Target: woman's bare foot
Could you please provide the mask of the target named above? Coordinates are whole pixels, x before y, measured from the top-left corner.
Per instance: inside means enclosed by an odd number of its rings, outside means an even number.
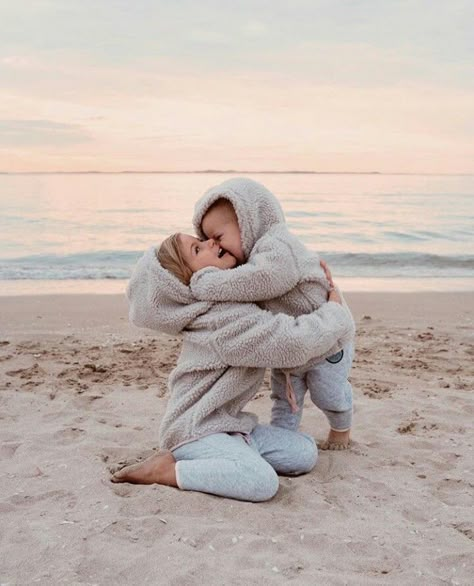
[[[327,440],[318,446],[322,450],[345,450],[349,448],[351,444],[350,435],[350,430],[344,431],[337,431],[331,429],[328,436]]]
[[[162,452],[164,453],[155,454],[142,462],[128,466],[114,473],[111,478],[111,481],[117,483],[124,482],[136,484],[159,484],[177,487],[175,467],[176,462],[171,452]]]

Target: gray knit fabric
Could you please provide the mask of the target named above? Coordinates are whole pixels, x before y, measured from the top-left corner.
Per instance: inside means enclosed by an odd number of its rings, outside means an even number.
[[[203,217],[212,204],[222,197],[230,201],[236,212],[241,233],[243,249],[248,261],[236,268],[224,270],[209,267],[196,272],[191,279],[191,290],[194,296],[203,301],[257,302],[262,307],[274,313],[280,312],[293,316],[310,313],[327,302],[329,284],[321,267],[318,255],[306,248],[299,238],[289,232],[279,202],[271,192],[256,181],[241,177],[228,180],[207,191],[196,204],[193,222],[197,233],[204,237],[201,227]],[[316,359],[311,361],[307,368],[330,355],[321,351]],[[340,340],[343,347],[352,342],[353,334],[352,330],[348,336]]]
[[[350,429],[352,425],[353,407],[352,387],[349,381],[349,375],[353,358],[353,346],[348,346],[343,350],[342,359],[336,363],[325,360],[309,369],[302,375],[291,375],[291,382],[295,395],[295,399],[299,409],[296,413],[292,411],[288,402],[286,391],[287,380],[283,370],[273,369],[271,375],[271,390],[272,408],[270,421],[272,425],[292,430],[298,430],[302,416],[305,396],[308,390],[312,403],[323,411],[327,418],[332,430],[343,431]]]
[[[334,354],[341,346],[341,341],[353,335],[354,327],[350,312],[338,303],[327,303],[317,312],[296,318],[281,314],[275,316],[252,303],[214,303],[198,301],[191,295],[191,290],[160,265],[154,247],[150,247],[136,265],[127,288],[130,307],[129,314],[131,321],[137,326],[176,334],[183,331],[183,345],[177,364],[169,379],[170,396],[160,430],[160,444],[165,449],[172,449],[183,443],[214,433],[225,432],[251,433],[257,422],[256,416],[242,410],[261,385],[265,367],[290,369],[301,366],[313,357],[322,354]]]

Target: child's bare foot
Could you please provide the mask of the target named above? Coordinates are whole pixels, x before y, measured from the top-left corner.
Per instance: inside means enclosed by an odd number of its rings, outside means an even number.
[[[126,482],[136,484],[160,484],[177,487],[175,468],[176,462],[171,452],[162,452],[164,453],[155,454],[142,462],[128,466],[114,473],[110,480],[115,483]]]
[[[349,448],[351,444],[350,435],[350,430],[344,431],[337,431],[331,429],[327,439],[318,446],[322,450],[345,450]]]

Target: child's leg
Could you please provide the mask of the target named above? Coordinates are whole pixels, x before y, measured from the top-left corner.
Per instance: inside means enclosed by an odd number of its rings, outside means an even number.
[[[305,378],[300,376],[290,375],[291,382],[295,395],[296,402],[298,406],[298,411],[294,413],[288,400],[286,388],[287,382],[284,371],[274,369],[271,373],[271,399],[273,400],[271,414],[271,425],[291,430],[297,430],[301,420],[305,393],[307,389],[307,384]]]
[[[319,447],[323,449],[346,449],[350,443],[350,430],[352,423],[352,388],[348,378],[352,363],[353,353],[353,347],[349,346],[343,350],[341,356],[330,357],[310,370],[306,376],[307,383],[313,403],[325,413],[329,421],[331,429],[327,442]]]
[[[176,461],[176,477],[178,487],[184,490],[192,490],[240,500],[255,502],[270,500],[276,493],[279,485],[277,474],[270,464],[246,440],[242,434],[216,433],[183,445],[172,451]]]
[[[317,448],[314,439],[307,434],[269,425],[257,425],[250,435],[250,445],[256,449],[259,453],[278,473],[288,475],[297,475],[307,473],[315,466],[317,459]]]

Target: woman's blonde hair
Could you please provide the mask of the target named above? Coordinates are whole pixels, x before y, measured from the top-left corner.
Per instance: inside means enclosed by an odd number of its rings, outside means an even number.
[[[164,240],[157,251],[156,255],[162,267],[169,271],[183,283],[189,285],[193,272],[185,261],[181,251],[180,242],[180,237],[179,233],[175,233]]]

